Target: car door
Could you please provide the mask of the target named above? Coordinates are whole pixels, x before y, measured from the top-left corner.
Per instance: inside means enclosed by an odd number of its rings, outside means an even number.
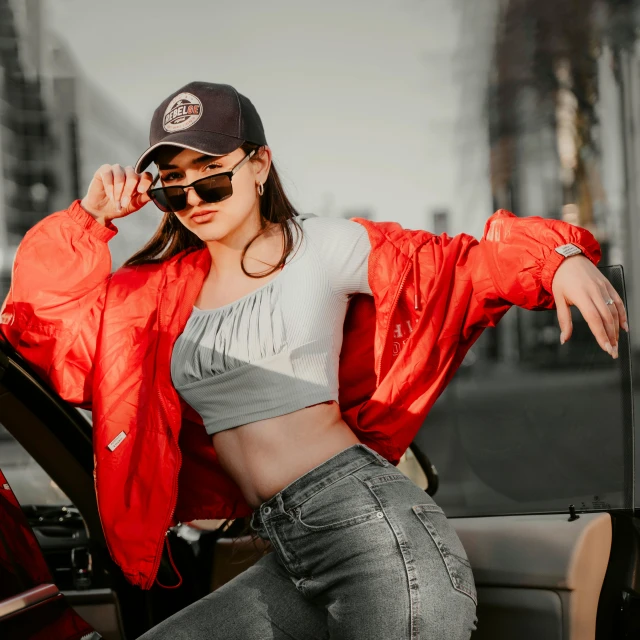
[[[635,512],[633,392],[628,334],[621,330],[618,360],[614,360],[601,351],[581,317],[573,308],[574,333],[570,341],[561,348],[555,311],[536,312],[512,309],[503,321],[512,335],[499,335],[502,323],[482,336],[488,345],[505,344],[507,357],[491,361],[483,352],[483,343],[477,344],[471,366],[462,368],[433,408],[415,442],[428,453],[439,473],[440,487],[434,498],[451,519],[469,555],[478,589],[478,628],[472,639],[618,640],[640,637],[640,522]],[[602,269],[624,299],[624,282],[620,266]]]
[[[125,640],[126,636],[135,637],[149,627],[143,594],[128,585],[111,560],[106,549],[93,488],[93,457],[91,441],[91,425],[82,415],[44,387],[9,346],[5,343],[0,349],[0,467],[14,490],[14,494],[49,571],[49,582],[57,587],[68,605],[106,640]]]
[[[18,502],[0,468],[0,637],[15,640],[96,640],[101,637],[88,623],[75,612],[54,582],[37,541]]]
[[[8,342],[0,338],[0,462],[41,548],[53,580],[75,611],[92,625],[105,640],[124,640],[137,637],[166,618],[209,592],[217,531],[196,531],[183,524],[170,530],[167,537],[172,549],[172,559],[165,550],[159,569],[159,581],[165,585],[175,585],[178,581],[173,566],[177,567],[183,579],[180,587],[167,589],[154,585],[150,591],[143,591],[127,582],[119,568],[112,560],[106,546],[97,507],[93,478],[92,426],[88,414],[69,405],[43,383]]]

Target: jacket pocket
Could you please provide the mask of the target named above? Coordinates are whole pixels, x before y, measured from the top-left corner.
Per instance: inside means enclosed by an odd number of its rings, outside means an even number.
[[[463,546],[453,527],[447,519],[441,508],[434,504],[413,505],[412,510],[422,523],[438,549],[445,565],[451,581],[454,588],[470,597],[477,606],[477,594],[471,566]]]
[[[382,520],[383,514],[377,503],[367,488],[359,479],[352,475],[347,475],[317,492],[294,509],[297,522],[305,529],[312,531],[323,531],[339,529],[369,521],[377,518]]]

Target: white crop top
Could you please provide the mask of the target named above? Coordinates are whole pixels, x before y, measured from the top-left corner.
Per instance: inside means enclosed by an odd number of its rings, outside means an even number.
[[[295,247],[279,274],[259,288],[231,303],[211,310],[194,309],[173,350],[171,368],[172,381],[179,393],[202,417],[208,434],[260,420],[285,414],[315,404],[338,399],[338,367],[344,321],[350,297],[356,293],[372,294],[368,281],[368,259],[371,247],[366,229],[359,223],[344,219],[325,218],[307,214],[296,217],[303,230],[302,237],[297,237],[294,228]]]

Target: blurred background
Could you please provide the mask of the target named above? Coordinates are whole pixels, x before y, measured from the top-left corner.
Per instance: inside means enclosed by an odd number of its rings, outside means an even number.
[[[195,78],[233,84],[256,104],[290,195],[299,209],[323,215],[395,220],[408,227],[481,236],[485,220],[499,207],[520,215],[559,218],[591,229],[604,248],[604,264],[624,264],[629,296],[631,327],[640,321],[640,255],[635,249],[640,238],[638,174],[640,115],[640,59],[637,36],[638,4],[635,0],[472,0],[329,1],[314,5],[285,0],[225,4],[191,0],[188,12],[179,12],[172,1],[95,3],[78,0],[0,0],[0,296],[7,292],[15,248],[26,231],[41,218],[83,196],[96,169],[103,163],[133,164],[147,145],[148,124],[155,107],[171,92]],[[538,344],[557,344],[560,332],[542,326],[536,341],[524,340],[515,313],[504,320],[492,343],[478,346],[482,356],[512,362],[535,357]],[[111,243],[115,269],[151,236],[160,214],[152,205],[118,223],[121,231]]]
[[[132,165],[147,146],[148,123],[156,106],[174,90],[194,79],[230,83],[255,103],[289,195],[300,211],[338,217],[366,217],[452,235],[463,231],[481,237],[485,220],[499,207],[520,215],[561,219],[590,229],[603,246],[603,265],[623,265],[631,330],[640,325],[640,93],[639,0],[327,0],[321,4],[284,0],[213,3],[208,0],[172,1],[0,0],[0,295],[7,294],[15,249],[26,231],[41,218],[83,196],[94,172],[103,163]],[[428,449],[439,429],[447,433],[438,463],[452,481],[462,463],[449,453],[461,444],[448,439],[470,426],[483,442],[505,443],[501,423],[509,433],[527,434],[539,418],[551,431],[569,421],[567,411],[585,399],[575,425],[592,421],[592,439],[570,430],[560,460],[580,441],[593,453],[614,433],[607,474],[622,466],[623,422],[629,418],[620,387],[629,371],[594,350],[595,341],[577,317],[574,338],[561,349],[555,313],[524,313],[514,309],[477,343],[420,434]],[[161,217],[152,205],[117,223],[120,233],[110,242],[114,269],[150,238]],[[475,465],[473,472],[478,487],[509,485]],[[569,492],[595,505],[603,502],[590,482]],[[505,509],[513,509],[514,500],[534,500],[524,491],[507,499]],[[537,499],[546,499],[562,481],[555,478]],[[519,439],[509,450],[517,461],[526,440]],[[488,468],[504,462],[488,453]],[[532,469],[549,455],[543,447]],[[550,413],[541,417],[534,410],[544,404]],[[619,475],[611,487],[623,495]],[[583,465],[590,479],[595,460]],[[608,399],[591,392],[609,388]],[[471,470],[459,483],[470,487]],[[525,415],[520,432],[512,426]]]

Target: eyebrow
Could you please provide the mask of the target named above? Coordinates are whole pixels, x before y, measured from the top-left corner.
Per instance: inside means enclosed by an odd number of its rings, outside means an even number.
[[[205,163],[206,162],[211,162],[216,160],[216,156],[206,155],[202,155],[192,160],[191,165],[193,166]],[[179,166],[170,164],[161,163],[157,165],[160,170],[175,169],[181,168]]]

